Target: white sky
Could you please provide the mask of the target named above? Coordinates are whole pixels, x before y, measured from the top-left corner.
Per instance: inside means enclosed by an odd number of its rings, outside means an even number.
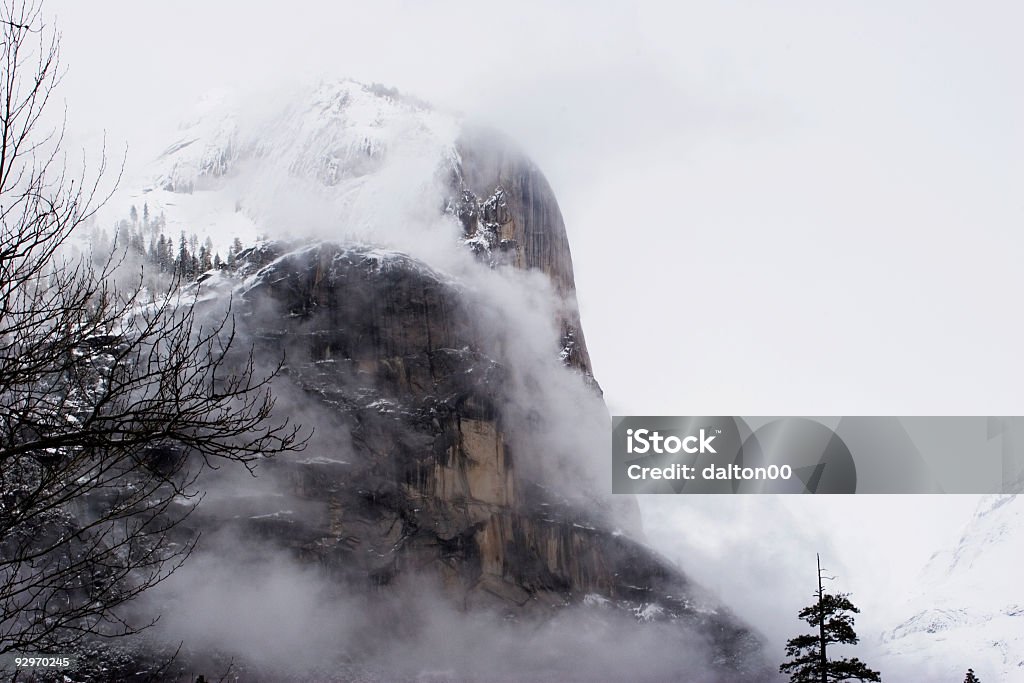
[[[130,164],[149,159],[183,110],[214,85],[276,82],[293,74],[347,75],[391,84],[492,122],[521,141],[549,176],[567,218],[589,343],[613,412],[682,414],[1020,413],[1021,317],[1015,307],[1023,212],[1024,93],[1017,78],[1024,53],[1015,31],[1024,21],[1024,8],[1016,3],[902,2],[898,14],[889,3],[704,3],[699,6],[522,3],[467,7],[454,3],[365,3],[93,2],[49,1],[63,28],[69,120],[83,134],[105,128],[113,141],[128,137]]]
[[[153,156],[182,111],[212,86],[276,83],[295,74],[345,76],[386,83],[494,124],[519,140],[549,176],[567,221],[588,344],[611,410],[621,414],[1023,414],[1020,256],[1024,253],[1024,88],[1020,88],[1024,4],[1009,2],[888,2],[539,3],[362,2],[358,3],[182,1],[166,3],[47,0],[62,29],[69,119],[77,143],[89,144],[103,128],[114,142],[128,141],[130,168]],[[802,552],[829,535],[858,589],[886,584],[885,600],[897,595],[936,545],[951,542],[974,502],[969,496],[832,502],[719,503],[697,510],[684,500],[643,501],[652,543],[679,560],[693,552],[687,526],[713,508],[745,530],[792,513],[808,531],[791,535]],[[867,552],[901,558],[889,564],[863,560]]]

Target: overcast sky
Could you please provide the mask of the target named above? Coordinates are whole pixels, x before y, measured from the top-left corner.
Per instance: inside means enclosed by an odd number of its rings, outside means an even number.
[[[545,168],[566,214],[591,351],[613,410],[625,413],[709,414],[1020,413],[1021,319],[1015,296],[1020,286],[1024,95],[1017,78],[1024,53],[1016,36],[1024,11],[1017,3],[823,3],[701,3],[697,6],[573,3],[474,4],[399,2],[367,3],[91,2],[50,1],[64,33],[65,90],[72,127],[130,140],[129,163],[144,163],[166,140],[166,131],[201,92],[222,84],[260,85],[300,74],[350,75],[365,81],[381,81],[490,121],[514,135]]]
[[[550,177],[567,222],[588,344],[611,410],[620,414],[1022,414],[1022,317],[1020,304],[1024,206],[1024,90],[1020,86],[1022,4],[930,2],[509,3],[388,2],[358,3],[184,1],[159,3],[48,0],[47,9],[59,16],[68,75],[63,88],[74,141],[88,144],[104,129],[114,143],[128,142],[130,170],[158,152],[175,120],[205,91],[220,85],[258,86],[300,76],[345,76],[383,82],[495,125],[519,140]],[[688,553],[687,526],[713,510],[747,532],[769,513],[808,529],[783,536],[804,551],[831,535],[846,566],[864,582],[907,581],[934,546],[952,541],[974,502],[969,498],[771,502],[699,508],[665,497],[643,503],[652,541],[678,560]],[[883,567],[855,560],[865,551],[897,553],[902,568]]]

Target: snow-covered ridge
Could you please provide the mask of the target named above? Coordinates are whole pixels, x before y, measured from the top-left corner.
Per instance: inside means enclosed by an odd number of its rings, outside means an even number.
[[[186,284],[179,295],[185,301],[206,302],[231,298],[244,299],[248,293],[264,284],[271,278],[283,277],[282,273],[298,264],[314,262],[325,251],[329,253],[332,263],[344,262],[364,268],[370,272],[383,273],[402,271],[412,272],[458,291],[465,290],[465,283],[453,275],[439,271],[406,253],[363,243],[340,243],[321,241],[294,243],[264,240],[238,253],[235,266],[209,270],[201,274],[195,281]]]
[[[308,262],[325,251],[330,253],[332,263],[345,262],[359,265],[373,272],[385,273],[395,270],[406,270],[455,288],[461,286],[460,282],[452,276],[438,271],[405,253],[370,244],[354,243],[341,244],[321,241],[294,245],[272,241],[260,243],[242,252],[236,257],[240,265],[234,275],[233,295],[244,297],[248,292],[264,283],[268,278],[279,276],[282,266],[290,262]]]

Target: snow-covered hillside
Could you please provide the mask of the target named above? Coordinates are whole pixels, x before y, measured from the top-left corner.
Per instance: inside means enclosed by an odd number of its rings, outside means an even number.
[[[1024,496],[997,495],[984,497],[955,547],[936,553],[927,564],[915,592],[907,600],[904,620],[882,636],[884,647],[894,662],[913,664],[925,681],[961,681],[967,668],[973,668],[982,681],[1024,682],[1024,584],[1019,567],[1024,559]]]
[[[165,151],[134,178],[128,179],[100,216],[101,228],[127,217],[132,206],[153,216],[164,215],[169,236],[181,231],[211,237],[222,255],[235,237],[250,245],[260,234],[274,237],[367,238],[386,243],[441,212],[440,186],[458,162],[455,146],[460,120],[388,88],[339,79],[255,98],[224,91],[207,95],[196,105],[167,144]]]

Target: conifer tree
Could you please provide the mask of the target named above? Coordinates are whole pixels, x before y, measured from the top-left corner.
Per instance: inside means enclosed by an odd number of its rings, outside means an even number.
[[[228,259],[227,261],[229,265],[233,265],[235,260],[235,256],[243,250],[243,245],[241,241],[238,237],[235,237],[230,246],[228,252]]]
[[[160,272],[165,273],[173,269],[173,265],[171,255],[171,249],[170,242],[161,232],[157,244],[157,261],[159,265]]]
[[[848,600],[848,594],[826,593],[823,588],[823,577],[819,555],[818,560],[818,590],[814,593],[816,601],[799,612],[798,617],[807,622],[818,633],[801,635],[787,641],[786,654],[791,659],[779,666],[780,673],[789,674],[791,683],[835,683],[841,681],[862,681],[880,682],[882,676],[857,658],[828,659],[828,646],[834,644],[856,645],[859,639],[854,629],[854,615],[861,611]]]
[[[177,272],[185,281],[191,278],[190,268],[191,262],[191,258],[188,249],[187,239],[184,231],[181,231],[179,245],[178,257],[175,263]]]
[[[969,668],[964,679],[964,683],[980,683],[980,680],[976,676],[973,669]]]
[[[209,270],[213,267],[213,262],[214,246],[211,238],[207,237],[200,250],[200,268],[201,272],[205,272]]]

